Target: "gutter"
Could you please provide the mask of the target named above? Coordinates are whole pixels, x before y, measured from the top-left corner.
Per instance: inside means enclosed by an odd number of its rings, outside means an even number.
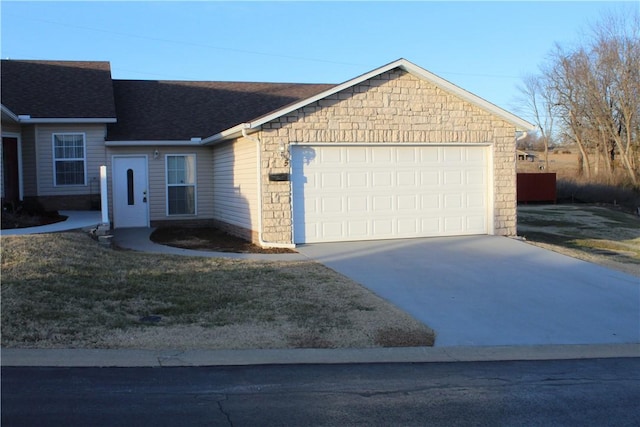
[[[263,199],[262,182],[263,184],[261,166],[262,162],[261,147],[261,142],[259,138],[248,135],[247,130],[251,125],[247,123],[242,125],[241,132],[242,136],[247,139],[256,143],[257,151],[257,162],[258,184],[258,241],[261,246],[267,248],[282,248],[291,249],[295,248],[295,244],[268,242],[264,241],[262,236],[263,232]]]
[[[17,116],[19,123],[28,124],[93,124],[114,123],[118,122],[116,118],[33,118],[29,115],[19,115]]]
[[[240,134],[241,132],[244,137],[244,130],[251,127],[250,123],[242,123],[219,133],[203,139],[199,143],[205,145],[223,141],[231,137],[235,134]],[[252,140],[254,139],[248,138]]]

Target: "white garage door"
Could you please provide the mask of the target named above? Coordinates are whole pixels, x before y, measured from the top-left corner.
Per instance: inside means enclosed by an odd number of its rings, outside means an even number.
[[[331,146],[294,146],[292,155],[293,214],[295,243],[302,243],[481,234],[488,234],[488,146],[358,146]]]

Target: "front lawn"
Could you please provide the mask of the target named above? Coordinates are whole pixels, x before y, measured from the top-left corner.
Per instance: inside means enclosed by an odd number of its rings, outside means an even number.
[[[522,205],[518,207],[518,235],[523,236],[529,242],[565,252],[569,255],[640,276],[640,218],[617,209],[592,205],[559,205]]]
[[[269,262],[160,255],[105,249],[81,232],[1,237],[2,262],[1,305],[2,346],[28,348],[84,348],[207,349],[411,346],[433,345],[433,331],[359,285],[315,262]]]

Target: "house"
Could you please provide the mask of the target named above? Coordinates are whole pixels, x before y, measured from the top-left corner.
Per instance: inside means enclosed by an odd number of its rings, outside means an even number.
[[[525,161],[534,162],[535,160],[536,155],[522,150],[517,150],[517,154],[518,160]]]
[[[533,125],[402,58],[338,85],[266,83],[113,80],[108,62],[23,61],[3,60],[0,69],[2,80],[2,200],[35,199],[50,209],[89,209],[99,192],[99,165],[108,166],[109,218],[113,228],[156,226],[174,221],[215,224],[264,246],[288,246],[314,242],[481,234],[516,235],[516,176],[514,156],[516,132],[531,130]]]

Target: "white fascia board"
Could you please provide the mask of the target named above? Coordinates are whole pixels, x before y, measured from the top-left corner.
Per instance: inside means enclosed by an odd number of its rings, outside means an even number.
[[[20,118],[20,123],[29,124],[86,124],[109,123],[116,123],[118,119],[114,118]]]
[[[233,138],[237,137],[241,135],[242,129],[249,129],[249,123],[242,123],[219,133],[202,139],[199,144],[205,145],[209,145],[221,142],[227,139]]]
[[[515,126],[517,130],[529,131],[534,130],[536,126],[486,100],[418,66],[406,60],[400,60],[397,62],[403,62],[403,65],[398,65],[406,71],[433,83],[445,90],[456,95],[461,98],[497,116],[501,117]]]
[[[376,69],[343,83],[333,87],[312,97],[303,100],[283,108],[249,123],[251,129],[255,128],[289,113],[332,95],[350,87],[354,86],[376,76],[399,66],[401,62],[406,60],[398,60],[384,66]]]
[[[2,115],[15,122],[19,122],[19,117],[8,108],[0,103],[0,107]]]
[[[188,140],[136,140],[132,141],[105,141],[105,146],[110,147],[138,147],[143,146],[147,147],[170,146],[189,146],[193,147],[201,145],[200,142],[196,142]]]

